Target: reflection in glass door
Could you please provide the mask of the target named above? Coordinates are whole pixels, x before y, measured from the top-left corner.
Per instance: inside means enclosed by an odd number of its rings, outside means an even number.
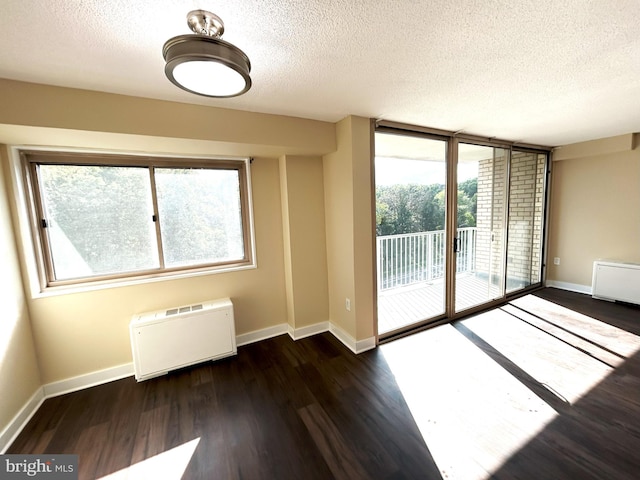
[[[513,150],[511,157],[509,197],[508,234],[506,283],[506,292],[510,293],[541,282],[544,206],[545,172],[548,155],[535,152]]]
[[[443,140],[405,135],[375,132],[376,246],[378,317],[378,333],[383,335],[443,315],[445,311],[445,256],[446,250],[445,197],[447,142]]]
[[[456,235],[453,248],[456,253],[455,290],[455,313],[465,310],[504,296],[504,260],[507,180],[508,149],[461,143],[458,146]]]

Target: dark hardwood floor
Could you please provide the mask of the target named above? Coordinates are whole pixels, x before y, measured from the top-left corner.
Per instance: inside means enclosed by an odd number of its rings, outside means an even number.
[[[640,308],[592,300],[586,296],[547,288],[489,312],[400,339],[356,357],[328,333],[293,342],[287,335],[239,348],[237,357],[186,369],[138,384],[130,378],[46,400],[6,453],[78,453],[80,478],[245,479],[451,479],[640,479]]]

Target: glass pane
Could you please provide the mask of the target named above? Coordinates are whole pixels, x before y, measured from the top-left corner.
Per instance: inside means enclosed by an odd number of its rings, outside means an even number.
[[[543,197],[546,154],[513,151],[511,160],[509,200],[507,267],[507,293],[541,282],[542,227],[543,219]]]
[[[375,138],[376,214],[378,297],[378,333],[384,334],[445,313],[445,211],[446,151],[447,145],[445,141],[416,137],[376,133]]]
[[[456,281],[455,308],[456,312],[479,305],[503,296],[504,233],[506,174],[508,151],[504,149],[459,143],[457,177],[458,188],[457,195],[457,236],[458,252],[456,256]]]
[[[47,232],[50,244],[55,279],[60,280],[150,269],[159,267],[155,229],[152,220],[153,211],[148,168],[93,166],[57,165],[39,165],[39,173],[44,207],[48,225]]]
[[[165,267],[171,267],[207,264],[241,260],[245,258],[242,225],[239,172],[238,170],[162,168],[155,168],[155,176]]]

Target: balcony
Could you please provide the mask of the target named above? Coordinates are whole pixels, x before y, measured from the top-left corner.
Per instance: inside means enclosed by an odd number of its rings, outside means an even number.
[[[428,318],[443,314],[445,289],[444,281],[445,269],[445,231],[432,231],[418,233],[382,236],[377,237],[378,307],[378,333],[385,333]],[[461,310],[483,302],[489,296],[495,296],[499,289],[482,276],[476,274],[477,228],[471,227],[458,229],[459,251],[457,255],[456,276],[457,291],[456,308]]]
[[[377,253],[378,293],[401,287],[430,282],[444,278],[445,264],[445,230],[383,236],[377,236]],[[475,268],[476,227],[458,229],[459,249],[457,260],[457,273],[468,272],[473,272]]]

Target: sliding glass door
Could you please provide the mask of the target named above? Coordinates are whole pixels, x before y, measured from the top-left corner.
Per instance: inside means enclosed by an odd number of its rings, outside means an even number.
[[[376,217],[376,247],[378,315],[378,332],[384,334],[445,314],[445,270],[446,240],[445,234],[446,174],[447,142],[443,140],[405,135],[377,133],[375,139]]]
[[[511,148],[507,145],[462,141],[458,137],[381,129],[375,136],[376,253],[378,334],[384,337],[427,323],[460,316],[542,281],[545,196],[548,153]]]
[[[500,148],[463,143],[458,143],[457,178],[457,196],[456,235],[454,243],[455,259],[455,313],[489,302],[504,296],[504,259],[508,150]]]

